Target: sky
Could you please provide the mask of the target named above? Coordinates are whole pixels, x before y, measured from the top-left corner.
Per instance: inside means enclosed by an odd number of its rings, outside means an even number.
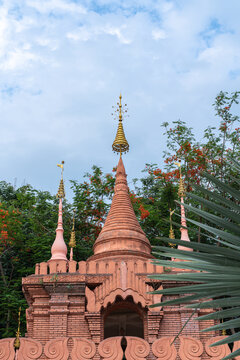
[[[141,176],[146,163],[163,164],[163,153],[167,143],[160,124],[181,119],[194,129],[198,139],[202,138],[205,127],[218,123],[212,106],[215,97],[221,90],[230,92],[240,90],[240,0],[109,0],[2,0],[0,4],[0,139],[1,146],[0,159],[1,178],[18,186],[29,183],[36,188],[56,193],[60,177],[60,171],[56,164],[65,160],[64,176],[68,199],[72,196],[69,186],[69,179],[82,181],[84,175],[94,164],[100,166],[105,173],[110,173],[118,160],[118,156],[112,152],[111,147],[117,128],[117,121],[111,116],[112,106],[116,105],[120,91],[128,108],[128,116],[124,121],[125,134],[130,146],[130,152],[123,157],[130,184],[132,179]]]

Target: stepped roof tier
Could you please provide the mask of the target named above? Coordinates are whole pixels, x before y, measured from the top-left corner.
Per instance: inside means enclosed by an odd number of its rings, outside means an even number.
[[[95,242],[94,247],[94,258],[98,258],[121,255],[134,255],[147,258],[151,258],[151,248],[150,243],[142,229],[137,219],[132,206],[129,194],[129,191],[127,183],[127,177],[122,158],[120,156],[116,174],[116,179],[112,204],[103,228]]]

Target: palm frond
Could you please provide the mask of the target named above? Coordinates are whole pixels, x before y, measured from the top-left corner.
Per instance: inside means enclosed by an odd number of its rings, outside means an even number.
[[[154,254],[158,257],[153,260],[153,264],[175,269],[175,272],[150,275],[154,279],[177,282],[178,286],[156,290],[151,293],[179,296],[175,299],[168,299],[154,306],[174,306],[184,304],[186,308],[199,309],[213,309],[212,313],[198,317],[198,321],[211,320],[220,320],[218,324],[207,328],[202,331],[214,331],[235,329],[240,329],[240,287],[239,283],[240,269],[240,207],[238,203],[240,199],[240,191],[236,188],[240,183],[239,179],[233,178],[234,187],[221,181],[209,174],[204,175],[211,182],[216,190],[212,192],[197,185],[194,187],[206,197],[202,199],[199,195],[188,193],[189,198],[195,203],[202,204],[202,208],[185,204],[185,208],[203,219],[205,224],[192,219],[187,219],[188,222],[205,230],[209,236],[213,244],[191,242],[175,239],[161,238],[161,241],[183,246],[187,250],[158,246],[154,247]],[[217,342],[214,346],[229,343],[240,340],[240,332],[236,330],[236,333]],[[240,171],[240,164],[231,158],[232,165],[236,171]],[[223,360],[230,359],[240,354],[240,349],[227,356]]]

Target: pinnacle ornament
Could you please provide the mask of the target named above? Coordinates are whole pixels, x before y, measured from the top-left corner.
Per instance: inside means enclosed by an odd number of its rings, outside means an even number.
[[[116,136],[114,141],[112,145],[112,150],[115,152],[120,153],[120,157],[124,151],[125,152],[129,151],[129,145],[126,139],[123,127],[122,120],[123,122],[122,109],[122,104],[121,102],[122,96],[120,93],[119,100],[119,104],[118,102],[119,109],[118,107],[117,111],[119,114],[119,122]]]

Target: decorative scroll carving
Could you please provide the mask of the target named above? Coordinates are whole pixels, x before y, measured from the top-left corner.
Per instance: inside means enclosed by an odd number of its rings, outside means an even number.
[[[37,341],[30,338],[20,338],[20,347],[18,351],[18,360],[28,360],[39,359],[42,353],[42,347],[41,343]]]
[[[150,345],[143,339],[136,337],[134,337],[126,336],[127,344],[125,355],[127,360],[141,360],[146,358],[150,351]]]
[[[171,344],[174,339],[174,337],[161,337],[161,338],[155,341],[152,346],[152,350],[153,354],[157,357],[157,360],[175,360],[177,355],[177,352],[175,347],[173,343],[171,346]]]
[[[180,336],[180,344],[179,355],[182,360],[201,360],[201,356],[203,352],[203,347],[202,343],[198,340],[194,338],[185,336]]]
[[[71,354],[71,359],[74,360],[81,360],[92,359],[96,352],[96,348],[95,344],[91,341],[87,339],[83,338],[72,338],[73,340],[73,348]]]
[[[113,337],[103,340],[99,345],[98,350],[99,354],[103,359],[112,360],[122,360],[123,356],[123,351],[121,347],[121,343],[122,337]]]
[[[240,347],[240,341],[236,341],[235,343],[234,341],[233,351],[231,352],[233,352],[239,349]],[[240,360],[240,354],[239,356],[235,356],[235,360]]]
[[[15,357],[14,344],[15,339],[13,338],[8,338],[0,340],[0,360],[14,360]]]
[[[218,337],[213,337],[208,340],[205,345],[205,349],[207,353],[207,354],[211,356],[211,360],[220,360],[224,357],[230,354],[231,352],[229,347],[228,344],[219,345],[219,346],[210,347],[211,344],[221,340],[222,339],[226,338],[226,336],[216,336]]]
[[[59,338],[57,339],[51,340],[47,342],[44,348],[44,352],[46,356],[50,359],[59,360],[67,360],[69,355],[69,352],[67,346],[68,338]]]

